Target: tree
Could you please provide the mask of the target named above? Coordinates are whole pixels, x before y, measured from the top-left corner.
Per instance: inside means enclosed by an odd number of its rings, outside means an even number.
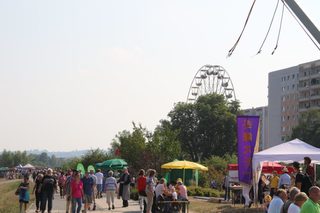
[[[299,120],[298,124],[294,129],[293,127],[291,138],[293,139],[298,138],[314,146],[319,147],[320,147],[319,141],[320,135],[320,110],[310,110],[301,114]]]
[[[108,153],[103,150],[98,148],[99,149],[92,149],[87,152],[81,159],[81,161],[85,168],[86,168],[90,165],[96,166],[94,165],[97,163],[99,163],[109,159]]]
[[[239,102],[236,101],[228,104],[223,95],[213,94],[203,96],[199,97],[197,101],[193,104],[187,103],[177,103],[174,108],[168,115],[170,119],[171,125],[174,131],[178,131],[178,139],[180,142],[182,151],[188,154],[193,161],[198,161],[209,157],[212,155],[222,156],[227,153],[231,154],[235,152],[236,148],[236,115],[239,110]]]
[[[181,149],[180,144],[177,138],[177,131],[172,130],[170,122],[166,120],[161,120],[159,125],[156,128],[152,136],[152,139],[148,142],[147,147],[147,153],[151,163],[150,163],[149,167],[152,168],[157,169],[155,170],[160,171],[162,163],[163,164],[172,161],[181,157]]]

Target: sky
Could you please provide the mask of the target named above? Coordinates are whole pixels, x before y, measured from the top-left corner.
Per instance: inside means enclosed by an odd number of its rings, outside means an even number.
[[[205,64],[220,65],[227,70],[233,82],[237,98],[241,103],[242,109],[267,105],[268,72],[319,59],[320,53],[289,13],[285,10],[279,44],[274,56],[271,53],[276,43],[282,6],[279,7],[274,23],[261,54],[256,54],[268,28],[277,0],[258,0],[243,36],[233,55],[227,59],[227,54],[239,35],[253,0],[161,0],[109,0],[57,0],[53,1],[41,0],[0,0],[0,149],[15,150],[46,149],[52,151],[64,151],[101,148],[107,149],[111,141],[119,131],[132,129],[132,121],[139,123],[150,130],[154,129],[161,119],[165,119],[175,103],[186,100],[190,84],[197,70]],[[319,29],[320,26],[320,0],[298,0],[299,4]]]

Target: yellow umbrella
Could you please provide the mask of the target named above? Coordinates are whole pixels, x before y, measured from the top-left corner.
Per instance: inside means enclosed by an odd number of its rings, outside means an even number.
[[[175,160],[177,161],[170,162],[162,165],[161,168],[166,169],[183,169],[183,181],[185,181],[185,169],[191,169],[195,170],[208,171],[208,168],[200,164],[193,162],[182,160],[184,161],[179,161]]]
[[[182,160],[184,161],[175,161],[167,163],[162,165],[161,168],[166,169],[191,169],[204,171],[208,171],[208,168],[200,164],[193,162]]]

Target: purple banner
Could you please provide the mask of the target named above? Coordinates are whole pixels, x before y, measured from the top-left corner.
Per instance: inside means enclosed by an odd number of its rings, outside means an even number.
[[[244,183],[251,184],[252,182],[252,159],[255,148],[256,142],[258,137],[259,121],[259,116],[237,116],[237,131],[238,153],[238,163],[239,181]]]

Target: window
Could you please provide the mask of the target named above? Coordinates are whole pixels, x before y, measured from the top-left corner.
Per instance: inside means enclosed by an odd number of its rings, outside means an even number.
[[[295,84],[292,84],[292,90],[296,89],[295,88]]]
[[[293,74],[292,77],[293,80],[295,78],[295,74]]]
[[[285,132],[286,130],[285,126],[282,127],[282,132]]]
[[[290,78],[289,74],[287,77],[287,80],[291,79]]]

